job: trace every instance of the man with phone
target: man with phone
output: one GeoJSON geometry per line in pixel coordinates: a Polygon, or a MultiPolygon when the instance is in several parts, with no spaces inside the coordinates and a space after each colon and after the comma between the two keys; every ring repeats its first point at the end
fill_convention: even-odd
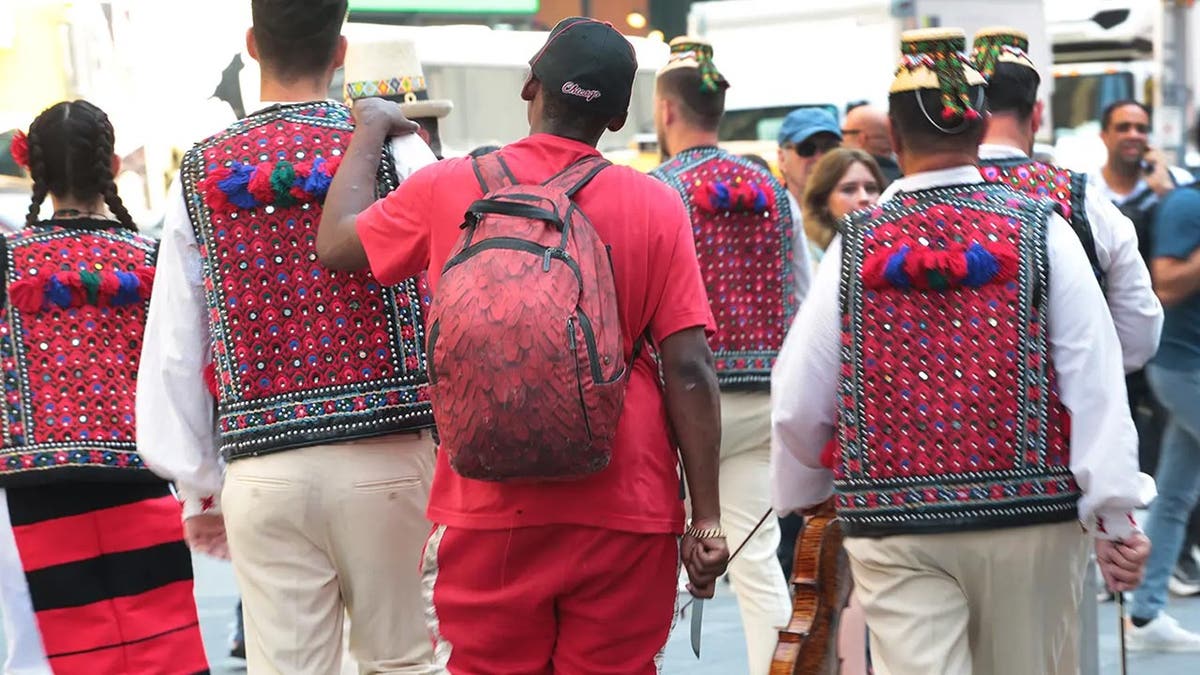
{"type": "MultiPolygon", "coordinates": [[[[1154,224],[1159,202],[1178,186],[1193,183],[1195,178],[1183,168],[1169,166],[1162,152],[1149,145],[1152,119],[1148,108],[1135,100],[1119,100],[1107,106],[1102,113],[1101,137],[1108,151],[1107,162],[1089,176],[1090,190],[1114,203],[1133,222],[1138,238],[1138,249],[1148,268],[1153,269],[1155,235],[1159,230],[1154,224]]],[[[1148,383],[1145,371],[1140,370],[1127,375],[1127,389],[1134,417],[1139,433],[1139,462],[1142,472],[1155,474],[1168,417],[1148,383]]],[[[1194,513],[1188,536],[1170,581],[1172,592],[1182,595],[1200,594],[1200,565],[1192,553],[1200,539],[1200,516],[1194,513]]]]}
{"type": "Polygon", "coordinates": [[[1089,180],[1100,195],[1105,196],[1122,210],[1134,223],[1139,235],[1139,248],[1145,258],[1150,250],[1150,227],[1154,208],[1159,199],[1178,185],[1191,183],[1193,178],[1187,171],[1177,167],[1170,167],[1161,151],[1150,147],[1151,118],[1149,109],[1141,103],[1133,100],[1121,100],[1108,105],[1101,114],[1101,138],[1107,149],[1107,162],[1089,176],[1089,180]]]}
{"type": "Polygon", "coordinates": [[[1155,290],[1166,309],[1161,345],[1156,356],[1145,368],[1149,385],[1167,412],[1157,479],[1159,491],[1146,522],[1146,532],[1154,545],[1144,583],[1134,592],[1131,615],[1130,649],[1140,650],[1173,651],[1200,651],[1200,633],[1185,629],[1164,612],[1168,589],[1175,590],[1180,571],[1191,556],[1192,542],[1186,535],[1188,512],[1193,513],[1200,499],[1200,318],[1200,191],[1193,184],[1168,193],[1154,214],[1151,268],[1155,290]]]}

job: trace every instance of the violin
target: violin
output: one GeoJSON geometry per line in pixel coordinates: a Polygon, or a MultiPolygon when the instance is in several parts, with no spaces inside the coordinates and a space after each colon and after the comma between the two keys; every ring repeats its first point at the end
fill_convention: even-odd
{"type": "Polygon", "coordinates": [[[770,675],[837,675],[841,667],[841,659],[838,654],[838,626],[840,614],[848,603],[852,584],[847,557],[843,547],[843,536],[832,498],[816,507],[807,518],[796,545],[791,585],[794,593],[792,614],[788,625],[780,631],[770,670],[770,675]]]}

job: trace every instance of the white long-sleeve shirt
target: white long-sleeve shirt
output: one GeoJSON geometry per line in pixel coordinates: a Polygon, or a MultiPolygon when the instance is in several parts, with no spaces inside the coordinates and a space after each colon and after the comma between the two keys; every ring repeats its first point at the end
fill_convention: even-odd
{"type": "MultiPolygon", "coordinates": [[[[1131,221],[1097,189],[1086,189],[1084,203],[1085,213],[1092,228],[1098,262],[1106,277],[1106,300],[1120,340],[1125,372],[1133,372],[1143,367],[1157,351],[1163,323],[1163,309],[1152,287],[1151,276],[1138,250],[1137,233],[1131,221]]],[[[1018,148],[995,144],[982,144],[979,150],[980,160],[1027,159],[1027,155],[1018,148]]]]}
{"type": "MultiPolygon", "coordinates": [[[[1111,317],[1082,246],[1068,224],[1059,215],[1053,215],[1048,230],[1049,281],[1048,340],[1057,378],[1059,397],[1072,416],[1070,468],[1083,494],[1077,507],[1084,526],[1101,537],[1116,539],[1128,536],[1134,527],[1130,511],[1145,505],[1149,497],[1137,466],[1137,436],[1126,401],[1120,344],[1111,317]]],[[[841,344],[839,294],[841,271],[841,237],[834,241],[819,268],[808,297],[789,332],[772,375],[772,499],[778,513],[788,513],[824,501],[833,491],[833,475],[820,462],[821,450],[832,436],[836,422],[841,344]]],[[[887,202],[896,192],[984,182],[976,166],[962,167],[916,174],[896,180],[880,199],[887,202]]]]}
{"type": "MultiPolygon", "coordinates": [[[[223,471],[217,448],[213,399],[201,375],[212,357],[212,340],[204,288],[202,261],[178,178],[170,189],[138,376],[136,407],[138,453],[156,474],[175,482],[186,517],[219,511],[223,471]]],[[[418,169],[435,161],[432,151],[414,134],[391,139],[397,178],[402,181],[418,169]]]]}
{"type": "Polygon", "coordinates": [[[803,217],[799,204],[785,187],[784,192],[788,201],[793,220],[793,257],[794,291],[798,302],[802,303],[810,288],[813,274],[812,270],[815,266],[812,256],[809,243],[803,225],[803,217]]]}

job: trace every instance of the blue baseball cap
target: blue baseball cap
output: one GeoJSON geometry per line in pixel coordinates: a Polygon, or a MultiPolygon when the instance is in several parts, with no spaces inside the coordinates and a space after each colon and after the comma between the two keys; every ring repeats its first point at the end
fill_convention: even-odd
{"type": "Polygon", "coordinates": [[[806,107],[792,111],[785,117],[778,134],[778,142],[781,147],[786,143],[799,144],[819,133],[829,133],[841,140],[842,136],[840,127],[833,115],[823,108],[813,107],[806,107]]]}

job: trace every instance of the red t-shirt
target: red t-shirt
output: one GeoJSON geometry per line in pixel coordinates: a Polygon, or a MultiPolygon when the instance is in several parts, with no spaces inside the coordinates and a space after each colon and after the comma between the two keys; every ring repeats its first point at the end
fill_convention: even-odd
{"type": "MultiPolygon", "coordinates": [[[[432,521],[457,528],[495,529],[552,524],[576,524],[643,533],[682,532],[683,514],[676,449],[670,441],[665,406],[653,364],[643,351],[631,374],[609,466],[598,474],[576,481],[523,484],[499,484],[462,478],[450,468],[444,453],[439,453],[427,514],[432,521]]],[[[714,324],[696,255],[689,216],[676,190],[628,167],[611,166],[600,173],[574,197],[605,243],[610,244],[627,355],[631,355],[635,337],[649,330],[656,343],[683,329],[703,327],[711,334],[714,324]]],[[[483,195],[468,157],[441,161],[414,173],[395,191],[357,216],[357,229],[375,275],[384,283],[397,283],[427,268],[434,293],[442,269],[460,235],[460,226],[468,206],[483,195]]],[[[599,154],[594,147],[550,134],[536,134],[498,150],[520,183],[540,183],[580,158],[599,154]]]]}

